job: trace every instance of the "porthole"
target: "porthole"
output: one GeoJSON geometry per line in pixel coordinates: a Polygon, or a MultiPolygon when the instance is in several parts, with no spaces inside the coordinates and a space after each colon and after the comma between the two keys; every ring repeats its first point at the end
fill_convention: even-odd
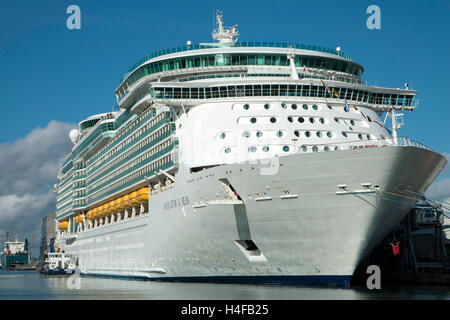
{"type": "Polygon", "coordinates": [[[332,138],[332,133],[331,132],[327,132],[327,137],[332,138]]]}
{"type": "Polygon", "coordinates": [[[334,121],[337,123],[339,123],[339,119],[338,118],[334,118],[334,121]]]}
{"type": "Polygon", "coordinates": [[[324,151],[330,151],[330,148],[327,146],[325,146],[324,149],[324,151]]]}
{"type": "Polygon", "coordinates": [[[328,105],[326,106],[331,110],[333,110],[332,106],[328,105]]]}
{"type": "Polygon", "coordinates": [[[344,137],[348,137],[347,133],[346,132],[342,132],[342,134],[344,137]]]}
{"type": "Polygon", "coordinates": [[[322,124],[326,123],[325,122],[324,118],[319,118],[319,122],[322,124]]]}
{"type": "Polygon", "coordinates": [[[366,135],[368,141],[369,140],[371,139],[369,134],[366,135]]]}
{"type": "Polygon", "coordinates": [[[271,117],[270,120],[271,123],[275,123],[276,122],[276,118],[275,117],[271,117]]]}
{"type": "Polygon", "coordinates": [[[250,132],[246,131],[244,131],[243,134],[243,136],[247,138],[250,137],[250,132]]]}
{"type": "Polygon", "coordinates": [[[244,110],[248,110],[250,106],[248,105],[250,104],[246,104],[243,106],[244,110]]]}
{"type": "Polygon", "coordinates": [[[314,105],[312,106],[313,110],[318,110],[318,106],[316,105],[314,105]]]}
{"type": "Polygon", "coordinates": [[[277,134],[278,137],[282,137],[283,136],[283,132],[282,131],[278,131],[277,134]]]}
{"type": "Polygon", "coordinates": [[[338,151],[339,150],[339,146],[335,146],[334,149],[334,151],[338,151]]]}
{"type": "Polygon", "coordinates": [[[265,104],[264,107],[266,110],[270,108],[270,105],[269,104],[265,104]]]}
{"type": "Polygon", "coordinates": [[[253,116],[250,120],[251,123],[256,123],[257,119],[254,117],[253,116]]]}
{"type": "Polygon", "coordinates": [[[318,131],[316,133],[317,137],[322,137],[322,132],[318,131]]]}
{"type": "Polygon", "coordinates": [[[220,136],[221,139],[224,139],[226,135],[225,133],[221,133],[220,136]]]}
{"type": "Polygon", "coordinates": [[[295,110],[297,109],[297,105],[296,104],[292,104],[291,107],[294,111],[295,110]]]}
{"type": "Polygon", "coordinates": [[[289,146],[283,146],[283,150],[284,152],[288,152],[289,150],[289,146]]]}
{"type": "Polygon", "coordinates": [[[225,147],[225,153],[230,153],[231,151],[231,149],[227,147],[226,149],[225,147]]]}
{"type": "Polygon", "coordinates": [[[317,146],[313,146],[312,149],[313,152],[318,152],[319,150],[317,146]]]}
{"type": "Polygon", "coordinates": [[[295,130],[294,133],[295,136],[298,137],[300,136],[300,132],[297,130],[295,130]]]}
{"type": "Polygon", "coordinates": [[[355,123],[354,120],[350,120],[351,125],[353,125],[354,127],[355,123]]]}
{"type": "Polygon", "coordinates": [[[302,151],[307,152],[307,146],[302,145],[304,146],[301,147],[302,151]]]}
{"type": "Polygon", "coordinates": [[[309,118],[310,123],[314,123],[315,122],[314,118],[309,118]]]}
{"type": "Polygon", "coordinates": [[[264,134],[262,132],[258,131],[256,134],[257,137],[260,137],[264,134]]]}
{"type": "Polygon", "coordinates": [[[248,150],[251,152],[256,152],[257,148],[255,146],[251,146],[251,148],[250,146],[248,150]]]}
{"type": "Polygon", "coordinates": [[[302,106],[304,110],[308,110],[308,106],[306,104],[302,104],[304,105],[302,106]]]}
{"type": "Polygon", "coordinates": [[[305,134],[306,137],[310,137],[311,135],[312,134],[308,131],[306,131],[305,134]]]}
{"type": "Polygon", "coordinates": [[[287,105],[284,103],[282,103],[281,106],[284,110],[285,109],[287,108],[287,105]]]}
{"type": "Polygon", "coordinates": [[[358,138],[361,140],[363,140],[363,135],[362,134],[358,134],[358,138]]]}
{"type": "Polygon", "coordinates": [[[304,122],[304,118],[303,117],[299,117],[298,120],[298,122],[303,123],[304,122]]]}
{"type": "Polygon", "coordinates": [[[268,152],[269,151],[269,147],[267,146],[265,146],[262,148],[263,152],[268,152]]]}
{"type": "Polygon", "coordinates": [[[290,116],[286,119],[288,119],[288,121],[292,123],[293,122],[293,118],[290,116]]]}

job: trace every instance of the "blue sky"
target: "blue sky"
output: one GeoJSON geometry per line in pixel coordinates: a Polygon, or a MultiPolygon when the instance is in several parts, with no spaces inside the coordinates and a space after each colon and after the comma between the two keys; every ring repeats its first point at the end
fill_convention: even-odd
{"type": "Polygon", "coordinates": [[[225,25],[239,24],[240,41],[262,40],[305,43],[334,48],[338,46],[366,68],[362,78],[379,86],[402,87],[405,82],[410,83],[411,88],[419,90],[420,105],[416,111],[407,114],[406,125],[399,134],[409,136],[441,152],[450,151],[448,118],[450,113],[446,97],[449,87],[450,53],[450,0],[414,1],[285,1],[276,3],[261,0],[257,5],[252,1],[222,1],[220,9],[214,1],[130,1],[119,3],[108,1],[59,1],[31,1],[2,2],[0,6],[0,109],[2,113],[0,120],[0,142],[13,142],[39,126],[44,127],[52,120],[76,123],[92,114],[109,111],[115,103],[114,90],[121,76],[140,58],[149,52],[184,45],[188,39],[197,42],[210,42],[215,8],[224,11],[225,25]],[[375,3],[381,8],[381,30],[369,30],[366,26],[366,7],[375,3]],[[77,4],[81,9],[81,30],[68,30],[66,26],[67,6],[77,4]]]}
{"type": "MultiPolygon", "coordinates": [[[[380,86],[402,88],[405,82],[410,83],[410,88],[419,90],[420,107],[405,117],[406,125],[400,130],[399,135],[408,136],[448,156],[450,151],[450,108],[448,96],[450,89],[450,0],[410,1],[305,1],[293,0],[277,1],[228,1],[224,2],[204,1],[112,1],[54,0],[38,1],[22,0],[18,1],[1,1],[0,6],[0,150],[8,163],[0,163],[0,171],[7,172],[12,165],[13,159],[28,153],[30,162],[41,156],[43,164],[46,156],[56,158],[70,150],[70,143],[67,133],[72,125],[93,114],[111,111],[116,102],[114,91],[124,73],[143,56],[151,52],[185,45],[187,40],[197,43],[210,42],[215,10],[220,9],[224,14],[225,26],[239,25],[240,41],[271,41],[301,43],[334,48],[338,46],[366,69],[362,79],[380,86]],[[81,10],[81,30],[69,30],[66,26],[67,6],[77,4],[81,10]],[[381,30],[370,30],[366,27],[367,7],[374,4],[381,8],[381,30]],[[38,153],[30,152],[33,147],[43,149],[38,153]]],[[[12,207],[21,200],[20,191],[29,196],[29,201],[36,201],[26,186],[30,166],[24,162],[18,167],[16,180],[23,181],[12,190],[1,189],[6,180],[0,181],[0,207],[6,203],[12,207]]],[[[42,208],[34,208],[41,215],[55,205],[50,191],[58,167],[54,168],[42,171],[42,179],[33,183],[49,186],[39,194],[48,201],[42,208]]],[[[448,169],[440,177],[439,196],[446,200],[450,195],[450,173],[448,169]]]]}

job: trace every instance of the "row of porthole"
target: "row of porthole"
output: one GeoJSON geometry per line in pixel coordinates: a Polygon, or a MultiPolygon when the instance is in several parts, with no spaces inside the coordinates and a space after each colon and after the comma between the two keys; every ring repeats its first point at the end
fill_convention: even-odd
{"type": "MultiPolygon", "coordinates": [[[[298,106],[297,104],[291,104],[291,109],[293,110],[297,110],[298,106]]],[[[248,104],[244,104],[243,107],[244,110],[248,110],[250,109],[250,105],[248,104]]],[[[269,104],[264,104],[264,109],[268,110],[269,109],[271,108],[271,105],[269,104]]],[[[304,110],[308,110],[309,108],[310,107],[306,104],[303,104],[302,107],[304,110]]],[[[281,106],[283,109],[287,109],[288,108],[287,104],[283,103],[282,102],[281,106]]],[[[314,104],[311,108],[314,110],[319,110],[319,108],[318,106],[314,104]]],[[[332,107],[328,105],[327,106],[331,111],[332,109],[332,107]]]]}
{"type": "MultiPolygon", "coordinates": [[[[364,135],[360,133],[359,132],[358,137],[361,141],[362,140],[364,139],[364,135]]],[[[342,134],[343,136],[347,138],[348,136],[348,134],[347,133],[343,131],[342,134]]],[[[367,141],[368,140],[372,139],[371,138],[369,134],[366,134],[367,141]]]]}
{"type": "MultiPolygon", "coordinates": [[[[297,110],[298,106],[297,104],[291,104],[291,109],[293,110],[297,110]]],[[[303,104],[302,107],[304,110],[308,110],[309,108],[307,104],[303,104]]],[[[319,107],[316,105],[312,105],[312,109],[315,110],[319,110],[319,107]]],[[[287,109],[287,105],[284,103],[281,104],[282,108],[287,109]]]]}
{"type": "MultiPolygon", "coordinates": [[[[249,131],[244,131],[243,133],[243,137],[248,138],[252,135],[249,131]]],[[[284,136],[283,131],[279,130],[276,134],[277,137],[280,137],[284,136]]],[[[300,131],[295,129],[294,134],[296,137],[300,137],[300,131]]],[[[309,131],[305,131],[304,135],[307,137],[311,137],[311,132],[309,131]]],[[[317,137],[322,137],[323,135],[322,131],[317,131],[316,134],[317,137]]],[[[264,132],[258,131],[256,133],[257,138],[258,137],[262,137],[263,133],[264,132]]],[[[333,134],[329,131],[325,133],[327,137],[332,138],[333,134]]],[[[364,138],[363,134],[359,133],[358,135],[358,139],[363,140],[364,138]]],[[[223,139],[226,137],[226,133],[221,133],[219,138],[223,139]]],[[[342,135],[347,138],[348,134],[344,131],[343,130],[342,135]]],[[[369,134],[366,135],[367,140],[371,139],[369,134]]]]}
{"type": "MultiPolygon", "coordinates": [[[[324,146],[323,149],[325,151],[329,151],[333,150],[335,151],[339,150],[339,147],[337,146],[324,146]]],[[[319,147],[317,146],[312,146],[312,150],[313,152],[317,152],[319,151],[319,147]]],[[[307,146],[303,146],[301,147],[302,151],[306,152],[308,151],[308,147],[307,146]]]]}
{"type": "MultiPolygon", "coordinates": [[[[298,117],[298,119],[297,119],[299,123],[303,123],[305,122],[305,118],[303,117],[298,117]]],[[[325,124],[325,119],[323,118],[319,118],[319,120],[318,120],[321,124],[325,124]]],[[[311,117],[310,116],[309,121],[310,123],[314,123],[315,122],[315,118],[311,117]]],[[[288,116],[288,121],[292,123],[294,121],[292,116],[288,116]]]]}
{"type": "MultiPolygon", "coordinates": [[[[253,153],[257,151],[257,147],[255,146],[250,146],[248,149],[248,151],[253,153]]],[[[268,152],[270,150],[268,146],[263,146],[262,149],[263,152],[268,152]]],[[[290,147],[285,145],[282,149],[285,152],[289,152],[290,148],[290,147]]],[[[231,148],[227,147],[224,151],[225,153],[229,153],[231,152],[231,148]]]]}
{"type": "MultiPolygon", "coordinates": [[[[321,137],[323,136],[323,132],[319,131],[317,131],[316,134],[317,137],[321,137]]],[[[305,131],[304,134],[307,137],[311,137],[311,132],[309,131],[305,131]]],[[[294,133],[295,136],[300,137],[300,132],[299,130],[295,130],[294,133]]],[[[334,137],[332,136],[334,135],[330,132],[326,132],[326,136],[330,138],[334,137]]]]}
{"type": "MultiPolygon", "coordinates": [[[[272,117],[268,120],[272,123],[276,123],[277,120],[276,117],[272,117]]],[[[254,124],[255,123],[257,122],[257,119],[254,117],[253,116],[250,120],[250,122],[254,124]]]]}
{"type": "MultiPolygon", "coordinates": [[[[244,131],[243,133],[243,137],[248,138],[252,135],[251,134],[249,131],[244,131]]],[[[283,135],[283,131],[279,130],[278,132],[277,130],[276,136],[278,137],[282,137],[283,135]]],[[[257,131],[256,134],[257,137],[261,137],[263,136],[263,132],[259,131],[257,131]]]]}

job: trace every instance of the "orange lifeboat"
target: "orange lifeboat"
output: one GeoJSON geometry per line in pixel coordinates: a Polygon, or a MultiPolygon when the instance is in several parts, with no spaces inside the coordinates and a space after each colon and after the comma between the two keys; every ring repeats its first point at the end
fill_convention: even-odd
{"type": "Polygon", "coordinates": [[[138,199],[137,200],[138,195],[138,191],[135,191],[129,194],[129,202],[130,202],[134,205],[139,205],[140,203],[138,199]]]}
{"type": "Polygon", "coordinates": [[[110,213],[115,213],[119,210],[115,207],[114,202],[115,201],[111,201],[106,204],[106,205],[110,213]]]}
{"type": "Polygon", "coordinates": [[[128,194],[126,195],[121,198],[122,202],[121,202],[123,206],[128,207],[128,208],[133,207],[133,204],[131,200],[130,201],[131,197],[131,194],[128,194]]]}
{"type": "Polygon", "coordinates": [[[109,206],[109,203],[107,203],[102,206],[103,207],[103,211],[105,215],[110,215],[111,213],[109,206]]]}
{"type": "Polygon", "coordinates": [[[100,206],[97,208],[97,212],[96,214],[97,218],[105,217],[104,216],[105,214],[104,210],[104,206],[102,206],[104,205],[100,206]]]}
{"type": "Polygon", "coordinates": [[[140,202],[148,202],[149,196],[149,188],[147,187],[146,187],[139,189],[137,192],[138,195],[137,198],[140,202]]]}
{"type": "Polygon", "coordinates": [[[89,210],[86,214],[86,218],[89,220],[93,220],[92,213],[93,213],[93,209],[89,210]]]}
{"type": "Polygon", "coordinates": [[[124,210],[126,209],[124,205],[123,206],[122,201],[123,203],[122,198],[119,198],[113,201],[113,202],[115,206],[118,210],[124,210]]]}
{"type": "Polygon", "coordinates": [[[60,222],[58,226],[59,230],[67,230],[69,225],[69,221],[62,221],[64,222],[60,222]]]}

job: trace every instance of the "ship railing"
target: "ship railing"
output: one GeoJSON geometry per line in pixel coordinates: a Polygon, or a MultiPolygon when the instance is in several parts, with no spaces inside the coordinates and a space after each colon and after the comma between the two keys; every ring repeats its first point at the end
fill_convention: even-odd
{"type": "MultiPolygon", "coordinates": [[[[315,51],[327,53],[339,56],[349,60],[353,59],[347,54],[340,51],[319,46],[307,45],[296,43],[265,42],[238,42],[234,44],[234,47],[262,47],[285,48],[291,48],[315,51]]],[[[163,50],[158,51],[147,55],[138,60],[133,66],[129,68],[127,73],[123,76],[119,82],[119,84],[123,82],[129,74],[145,62],[153,58],[158,57],[164,55],[187,51],[193,50],[204,49],[209,49],[216,48],[205,44],[192,44],[192,45],[163,50]]]]}
{"type": "Polygon", "coordinates": [[[298,151],[303,152],[322,152],[344,150],[351,150],[369,148],[373,148],[391,146],[407,146],[414,147],[427,150],[432,151],[432,149],[425,145],[421,143],[411,139],[407,137],[402,136],[400,137],[396,137],[380,139],[358,140],[344,142],[340,142],[323,144],[302,144],[298,146],[298,151]]]}

